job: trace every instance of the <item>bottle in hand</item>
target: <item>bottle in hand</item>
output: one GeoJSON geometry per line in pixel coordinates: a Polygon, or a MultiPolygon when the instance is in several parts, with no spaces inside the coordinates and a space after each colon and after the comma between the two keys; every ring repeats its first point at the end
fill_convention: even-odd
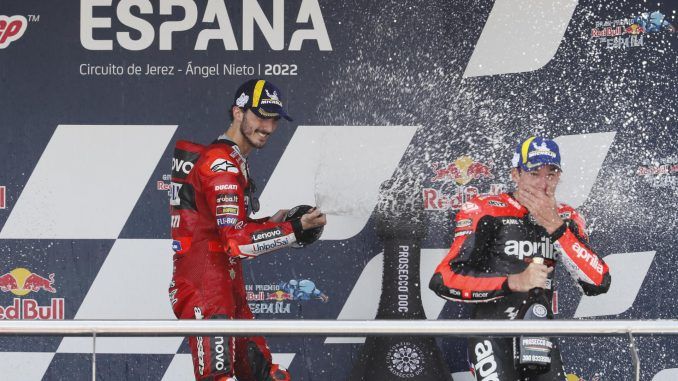
{"type": "MultiPolygon", "coordinates": [[[[551,354],[553,347],[553,343],[550,338],[545,337],[525,336],[520,336],[515,343],[517,367],[523,375],[534,375],[546,373],[550,370],[551,360],[551,354]]],[[[528,293],[528,298],[520,310],[518,316],[519,319],[530,320],[541,320],[552,319],[553,315],[550,306],[545,290],[542,288],[533,288],[528,293]]],[[[543,263],[543,258],[536,257],[532,260],[537,263],[543,263]]]]}

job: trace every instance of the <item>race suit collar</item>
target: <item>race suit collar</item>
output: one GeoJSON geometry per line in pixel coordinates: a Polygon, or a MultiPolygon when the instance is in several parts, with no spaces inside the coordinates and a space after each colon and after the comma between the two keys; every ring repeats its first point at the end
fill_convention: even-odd
{"type": "Polygon", "coordinates": [[[521,211],[526,213],[528,212],[527,208],[518,202],[514,197],[514,196],[513,192],[507,192],[509,193],[504,193],[504,197],[509,204],[515,208],[521,211]]]}
{"type": "Polygon", "coordinates": [[[238,149],[239,152],[239,149],[236,143],[232,140],[225,134],[223,134],[219,136],[213,143],[223,143],[228,144],[238,149]]]}

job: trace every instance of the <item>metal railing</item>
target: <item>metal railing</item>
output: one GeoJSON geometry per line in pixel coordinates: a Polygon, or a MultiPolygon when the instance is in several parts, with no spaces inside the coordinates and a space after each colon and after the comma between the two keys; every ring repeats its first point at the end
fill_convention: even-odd
{"type": "Polygon", "coordinates": [[[486,320],[286,320],[60,320],[42,321],[6,320],[0,322],[0,335],[41,336],[93,336],[92,379],[96,379],[96,337],[125,336],[204,336],[217,335],[240,336],[266,335],[301,336],[457,336],[461,337],[476,336],[517,336],[522,334],[548,336],[628,336],[636,380],[640,380],[640,363],[634,336],[645,335],[678,335],[678,320],[568,320],[526,321],[486,320]]]}

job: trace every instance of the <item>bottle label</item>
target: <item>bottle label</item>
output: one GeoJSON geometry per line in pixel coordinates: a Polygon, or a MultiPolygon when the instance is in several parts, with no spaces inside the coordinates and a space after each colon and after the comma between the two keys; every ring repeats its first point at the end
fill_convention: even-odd
{"type": "Polygon", "coordinates": [[[520,352],[519,360],[520,364],[525,365],[548,366],[551,364],[551,351],[553,347],[551,340],[545,337],[520,337],[519,348],[520,346],[520,352]]]}

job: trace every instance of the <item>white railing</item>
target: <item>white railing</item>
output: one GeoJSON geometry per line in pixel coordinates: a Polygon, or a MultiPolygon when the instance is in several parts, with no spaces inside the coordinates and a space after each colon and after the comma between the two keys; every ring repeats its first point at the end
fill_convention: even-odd
{"type": "Polygon", "coordinates": [[[5,320],[0,322],[0,335],[41,336],[93,336],[92,379],[95,380],[96,368],[96,338],[103,336],[199,336],[219,335],[240,336],[262,335],[327,336],[517,336],[522,334],[550,336],[578,336],[582,335],[605,336],[628,336],[636,380],[640,380],[640,364],[633,335],[678,335],[678,320],[565,320],[529,321],[483,320],[286,320],[105,320],[55,320],[43,321],[5,320]]]}

